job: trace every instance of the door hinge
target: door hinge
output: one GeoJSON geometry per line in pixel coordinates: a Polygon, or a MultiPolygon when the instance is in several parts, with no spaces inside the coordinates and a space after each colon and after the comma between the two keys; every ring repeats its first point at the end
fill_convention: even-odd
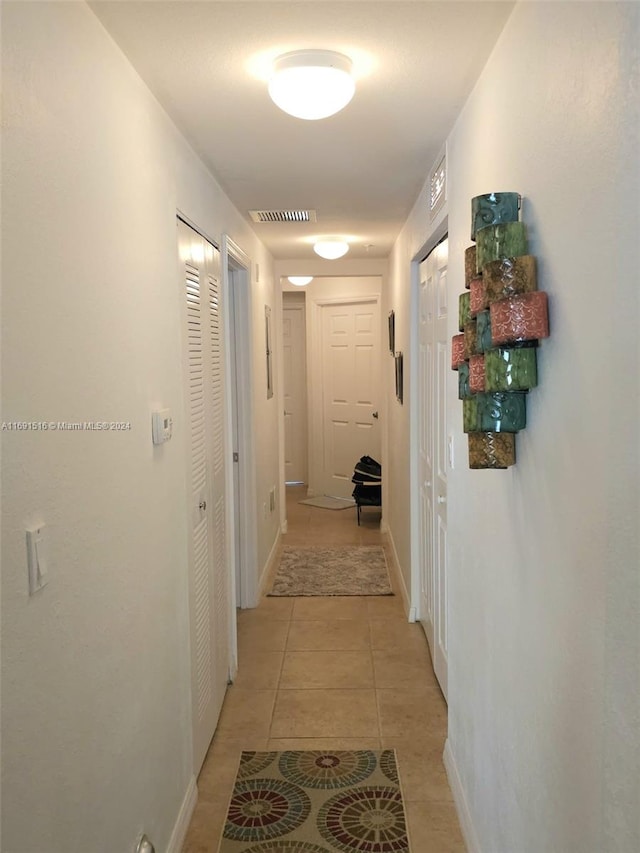
{"type": "Polygon", "coordinates": [[[233,457],[233,462],[239,462],[239,452],[235,452],[235,450],[232,455],[233,457]]]}

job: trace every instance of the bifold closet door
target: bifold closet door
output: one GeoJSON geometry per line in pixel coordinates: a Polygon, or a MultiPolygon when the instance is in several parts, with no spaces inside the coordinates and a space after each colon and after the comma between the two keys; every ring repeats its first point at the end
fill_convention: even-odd
{"type": "Polygon", "coordinates": [[[183,292],[186,305],[185,317],[184,352],[188,435],[189,498],[188,515],[189,543],[189,580],[194,773],[199,772],[216,727],[228,681],[230,653],[229,644],[229,575],[226,563],[224,400],[222,337],[220,306],[220,251],[183,222],[178,219],[178,240],[183,292]]]}

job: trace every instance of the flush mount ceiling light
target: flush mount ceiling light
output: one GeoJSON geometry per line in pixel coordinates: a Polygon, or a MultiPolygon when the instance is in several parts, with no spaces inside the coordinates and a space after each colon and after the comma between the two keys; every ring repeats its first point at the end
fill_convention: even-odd
{"type": "Polygon", "coordinates": [[[334,240],[332,241],[326,240],[328,241],[319,241],[314,244],[314,250],[319,256],[330,260],[339,258],[346,254],[349,250],[349,244],[343,241],[334,240]]]}
{"type": "Polygon", "coordinates": [[[308,120],[322,119],[338,112],[349,103],[355,93],[355,82],[351,75],[352,63],[348,56],[332,51],[326,50],[298,50],[281,55],[273,62],[273,70],[268,87],[269,95],[278,107],[292,116],[308,120]]]}
{"type": "Polygon", "coordinates": [[[288,280],[292,285],[299,286],[304,286],[311,282],[313,278],[312,276],[288,276],[288,280]]]}

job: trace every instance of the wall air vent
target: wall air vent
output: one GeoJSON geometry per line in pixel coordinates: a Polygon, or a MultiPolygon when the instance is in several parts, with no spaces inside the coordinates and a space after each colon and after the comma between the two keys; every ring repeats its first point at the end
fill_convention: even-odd
{"type": "Polygon", "coordinates": [[[293,223],[316,222],[316,210],[250,210],[249,213],[253,222],[260,223],[293,223]]]}

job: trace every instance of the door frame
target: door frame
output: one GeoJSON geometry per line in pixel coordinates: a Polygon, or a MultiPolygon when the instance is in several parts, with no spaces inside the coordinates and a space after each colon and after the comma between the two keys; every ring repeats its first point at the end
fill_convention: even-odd
{"type": "Polygon", "coordinates": [[[226,232],[222,235],[221,264],[225,351],[224,365],[225,377],[226,431],[227,441],[225,451],[229,460],[233,459],[233,405],[237,406],[237,435],[240,464],[238,483],[238,504],[242,509],[239,520],[235,518],[236,492],[233,461],[226,468],[229,499],[227,503],[227,556],[230,575],[231,605],[233,609],[233,634],[231,646],[234,656],[232,678],[237,668],[237,641],[235,608],[255,607],[257,603],[257,532],[254,423],[253,414],[253,359],[251,273],[251,259],[226,232]],[[236,355],[236,388],[232,387],[231,362],[228,347],[234,347],[236,355]],[[239,524],[241,552],[236,554],[236,528],[239,524]],[[235,308],[233,324],[229,307],[232,299],[235,308]],[[240,593],[236,592],[236,568],[240,581],[240,593]]]}
{"type": "MultiPolygon", "coordinates": [[[[308,449],[308,495],[312,497],[318,495],[318,487],[322,479],[321,461],[324,457],[323,396],[321,354],[322,328],[322,309],[329,305],[363,304],[372,303],[377,305],[379,316],[381,309],[381,293],[372,294],[311,299],[309,304],[308,331],[308,358],[307,362],[309,391],[307,404],[309,432],[308,449]]],[[[380,341],[380,355],[382,356],[382,341],[380,341]]],[[[382,450],[382,432],[379,442],[382,450]]]]}
{"type": "MultiPolygon", "coordinates": [[[[187,321],[188,310],[184,294],[184,263],[179,260],[180,271],[178,277],[181,289],[182,358],[183,362],[182,381],[183,392],[182,411],[185,417],[184,445],[185,457],[185,471],[188,501],[187,512],[187,579],[189,603],[189,633],[191,684],[190,698],[191,710],[191,746],[194,771],[196,775],[200,770],[218,722],[224,693],[221,698],[210,731],[201,731],[197,721],[197,704],[193,683],[196,672],[194,634],[196,630],[196,616],[192,604],[192,570],[194,565],[193,518],[191,467],[192,443],[190,418],[189,365],[187,321]],[[203,745],[203,737],[209,741],[203,745]]],[[[226,656],[222,663],[224,668],[217,671],[224,680],[226,688],[236,655],[234,648],[236,632],[236,613],[231,601],[231,592],[228,561],[225,555],[221,573],[225,578],[229,592],[227,618],[228,627],[226,656]]],[[[219,243],[198,226],[178,208],[176,212],[176,222],[178,230],[178,246],[180,246],[180,224],[185,226],[217,251],[219,259],[217,276],[220,300],[222,296],[221,265],[221,252],[219,243]]],[[[214,583],[213,591],[218,577],[215,573],[213,552],[214,532],[211,511],[205,511],[206,507],[201,505],[200,513],[207,520],[208,552],[208,579],[214,583]]],[[[201,309],[208,317],[209,285],[204,265],[200,282],[201,309]]],[[[213,506],[213,469],[212,462],[207,452],[207,491],[202,497],[213,506]]],[[[220,340],[222,361],[220,373],[221,382],[225,383],[225,354],[224,333],[221,329],[220,340]]],[[[209,599],[209,630],[213,628],[215,616],[215,599],[209,599]]],[[[211,441],[212,431],[205,413],[205,441],[211,441]]],[[[226,423],[223,418],[223,451],[226,446],[226,423]]],[[[228,537],[228,523],[225,512],[224,527],[224,536],[228,537]]],[[[225,465],[225,490],[228,481],[225,465]]],[[[223,394],[223,407],[227,403],[223,394]]],[[[219,307],[223,311],[222,300],[219,307]]],[[[202,377],[206,382],[206,372],[202,377]]]]}
{"type": "Polygon", "coordinates": [[[419,313],[420,265],[436,247],[448,235],[448,215],[445,215],[411,260],[411,276],[409,349],[410,365],[409,372],[410,382],[409,399],[416,402],[410,406],[409,421],[410,437],[409,442],[410,466],[410,548],[411,582],[409,621],[417,622],[420,612],[420,551],[419,486],[419,396],[421,391],[418,380],[419,340],[419,313]]]}

